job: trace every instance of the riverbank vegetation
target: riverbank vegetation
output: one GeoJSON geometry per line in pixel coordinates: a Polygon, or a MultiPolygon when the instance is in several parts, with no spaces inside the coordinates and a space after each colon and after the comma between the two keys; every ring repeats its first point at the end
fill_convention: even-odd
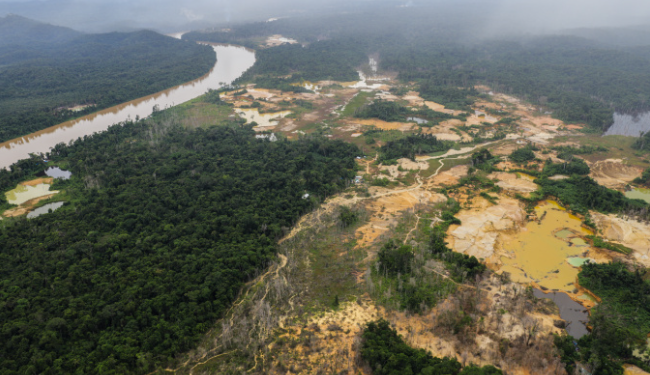
{"type": "Polygon", "coordinates": [[[199,77],[209,72],[215,62],[215,55],[212,47],[177,40],[148,31],[137,32],[82,35],[63,42],[49,44],[37,43],[7,46],[0,49],[0,114],[0,142],[15,138],[64,122],[71,119],[163,90],[199,77]]]}
{"type": "Polygon", "coordinates": [[[73,174],[67,189],[73,202],[53,213],[33,220],[17,220],[2,226],[0,233],[2,286],[0,317],[4,324],[0,337],[0,367],[7,373],[146,373],[172,360],[177,353],[189,350],[233,302],[242,284],[274,258],[275,243],[299,217],[326,197],[345,187],[355,174],[356,146],[309,136],[295,142],[259,140],[249,127],[227,126],[188,130],[171,125],[162,112],[154,121],[139,121],[111,127],[106,132],[53,148],[51,160],[66,162],[73,174]]]}

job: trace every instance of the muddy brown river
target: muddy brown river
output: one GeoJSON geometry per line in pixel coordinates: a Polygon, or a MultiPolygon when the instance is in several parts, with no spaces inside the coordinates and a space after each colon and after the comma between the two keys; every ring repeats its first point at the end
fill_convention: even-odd
{"type": "Polygon", "coordinates": [[[209,73],[193,81],[144,97],[128,102],[73,120],[15,139],[0,144],[0,168],[6,168],[21,159],[28,158],[30,153],[46,153],[55,145],[61,143],[67,143],[81,137],[106,130],[111,125],[138,117],[144,118],[152,114],[154,106],[163,109],[184,103],[203,94],[209,89],[217,89],[231,83],[256,63],[254,51],[242,47],[227,45],[212,45],[217,55],[217,62],[209,73]]]}

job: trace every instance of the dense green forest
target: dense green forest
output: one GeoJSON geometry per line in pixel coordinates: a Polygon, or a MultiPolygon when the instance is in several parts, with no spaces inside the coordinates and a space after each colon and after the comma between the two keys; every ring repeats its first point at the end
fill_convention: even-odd
{"type": "Polygon", "coordinates": [[[415,156],[425,154],[442,151],[447,151],[453,147],[453,142],[447,141],[440,141],[435,136],[428,134],[414,134],[394,141],[390,141],[380,148],[379,162],[386,162],[402,158],[409,158],[415,161],[415,156]]]}
{"type": "Polygon", "coordinates": [[[348,81],[359,81],[359,75],[354,67],[368,60],[366,55],[352,45],[341,41],[319,41],[304,47],[299,44],[285,44],[272,48],[259,50],[256,55],[256,64],[238,81],[243,81],[259,76],[282,76],[291,75],[291,80],[298,83],[302,80],[313,81],[327,80],[348,81]]]}
{"type": "Polygon", "coordinates": [[[502,371],[492,366],[479,367],[470,364],[464,368],[455,358],[440,358],[434,357],[428,352],[423,349],[416,349],[409,347],[385,319],[368,323],[363,333],[363,341],[361,351],[361,357],[371,366],[374,375],[434,375],[438,374],[453,375],[501,375],[502,371]]]}
{"type": "Polygon", "coordinates": [[[199,77],[209,71],[215,63],[215,55],[211,47],[177,40],[148,31],[118,33],[82,35],[70,40],[48,44],[38,43],[17,44],[0,47],[0,114],[0,142],[28,134],[82,115],[163,90],[199,77]],[[75,105],[91,105],[86,109],[77,113],[66,109],[75,105]]]}
{"type": "Polygon", "coordinates": [[[650,363],[633,356],[633,349],[646,346],[646,337],[650,330],[650,284],[645,280],[646,270],[638,269],[631,273],[623,263],[598,264],[586,262],[579,275],[579,283],[600,297],[602,301],[591,312],[589,322],[592,329],[590,334],[582,337],[578,342],[577,348],[570,336],[557,336],[554,341],[568,370],[575,368],[575,363],[581,361],[594,374],[623,375],[622,363],[632,363],[650,371],[650,363]]]}
{"type": "MultiPolygon", "coordinates": [[[[543,177],[535,180],[535,183],[541,186],[540,192],[542,196],[547,196],[554,197],[560,200],[564,206],[578,213],[586,214],[590,210],[594,210],[605,213],[626,213],[631,214],[640,213],[647,216],[648,204],[641,200],[627,198],[622,193],[602,186],[588,176],[573,175],[567,179],[557,180],[553,180],[543,177]]],[[[554,164],[560,166],[562,164],[554,164]]]]}
{"type": "Polygon", "coordinates": [[[371,12],[341,14],[320,17],[288,18],[269,23],[264,22],[235,25],[228,30],[190,33],[183,37],[192,40],[205,40],[246,44],[255,47],[268,35],[282,34],[307,44],[307,49],[296,56],[297,47],[274,47],[259,56],[258,66],[268,73],[281,70],[272,67],[282,54],[287,61],[297,57],[292,69],[299,71],[323,72],[316,77],[332,76],[328,70],[335,65],[353,67],[365,62],[361,55],[378,54],[381,69],[399,72],[399,78],[406,82],[417,82],[425,98],[441,102],[453,108],[465,108],[472,101],[466,97],[476,94],[470,87],[481,84],[487,85],[496,91],[522,96],[564,121],[588,124],[598,132],[612,124],[614,111],[633,112],[650,109],[650,59],[645,47],[620,48],[570,35],[548,36],[511,36],[507,39],[486,39],[481,31],[485,27],[487,4],[473,4],[472,8],[437,3],[401,9],[379,7],[371,12]],[[302,58],[300,54],[311,55],[310,47],[318,45],[323,59],[302,58]]]}
{"type": "MultiPolygon", "coordinates": [[[[32,220],[16,219],[0,225],[0,323],[0,374],[44,373],[49,374],[87,373],[104,374],[145,373],[172,360],[177,353],[190,349],[234,300],[242,284],[274,258],[275,242],[297,219],[327,196],[344,188],[355,175],[354,157],[360,152],[354,145],[310,136],[294,142],[257,140],[251,128],[234,125],[192,130],[159,124],[149,120],[114,126],[104,133],[85,137],[68,146],[58,144],[49,157],[73,171],[73,179],[59,183],[72,198],[71,202],[57,211],[32,220]]],[[[35,167],[27,160],[0,174],[3,190],[8,188],[35,167]]]]}
{"type": "Polygon", "coordinates": [[[534,160],[536,158],[534,153],[534,149],[530,146],[519,148],[515,150],[509,155],[509,159],[517,163],[523,163],[534,160]]]}

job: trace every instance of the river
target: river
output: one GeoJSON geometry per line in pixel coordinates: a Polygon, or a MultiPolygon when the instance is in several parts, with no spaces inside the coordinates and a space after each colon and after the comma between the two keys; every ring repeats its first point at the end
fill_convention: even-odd
{"type": "Polygon", "coordinates": [[[211,44],[217,56],[217,62],[209,73],[193,81],[147,96],[128,102],[73,120],[15,139],[0,144],[0,168],[6,168],[21,159],[28,158],[30,153],[46,153],[58,143],[67,143],[81,137],[106,130],[111,125],[138,117],[144,118],[152,114],[154,105],[162,109],[184,103],[203,94],[209,89],[217,89],[231,83],[255,64],[255,53],[251,50],[236,46],[211,44]]]}

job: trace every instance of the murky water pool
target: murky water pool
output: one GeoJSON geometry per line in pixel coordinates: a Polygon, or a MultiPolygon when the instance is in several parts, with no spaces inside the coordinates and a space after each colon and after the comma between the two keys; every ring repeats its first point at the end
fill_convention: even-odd
{"type": "Polygon", "coordinates": [[[547,200],[535,208],[536,214],[540,220],[529,222],[523,230],[515,235],[514,239],[503,244],[504,249],[510,254],[501,258],[503,265],[500,271],[510,273],[512,281],[525,284],[534,282],[543,287],[553,290],[571,292],[575,287],[575,282],[579,270],[567,261],[571,258],[583,257],[590,249],[584,241],[578,237],[571,238],[571,242],[566,240],[572,236],[594,234],[581,226],[581,219],[569,213],[555,202],[547,200]]]}
{"type": "Polygon", "coordinates": [[[533,292],[536,298],[547,298],[553,300],[560,310],[560,317],[567,322],[566,331],[576,339],[578,339],[589,333],[586,324],[589,319],[589,315],[586,309],[580,304],[572,300],[566,293],[556,292],[545,293],[538,289],[534,289],[533,292]]]}
{"type": "Polygon", "coordinates": [[[72,172],[60,169],[59,167],[51,167],[44,171],[44,172],[48,177],[64,179],[65,180],[70,179],[72,175],[72,172]]]}
{"type": "Polygon", "coordinates": [[[646,189],[636,188],[635,189],[625,192],[625,196],[628,198],[635,199],[640,199],[650,203],[650,189],[646,189]]]}
{"type": "Polygon", "coordinates": [[[54,203],[50,203],[35,209],[27,214],[27,219],[32,219],[48,213],[51,211],[54,211],[63,206],[64,202],[56,202],[54,203]]]}

